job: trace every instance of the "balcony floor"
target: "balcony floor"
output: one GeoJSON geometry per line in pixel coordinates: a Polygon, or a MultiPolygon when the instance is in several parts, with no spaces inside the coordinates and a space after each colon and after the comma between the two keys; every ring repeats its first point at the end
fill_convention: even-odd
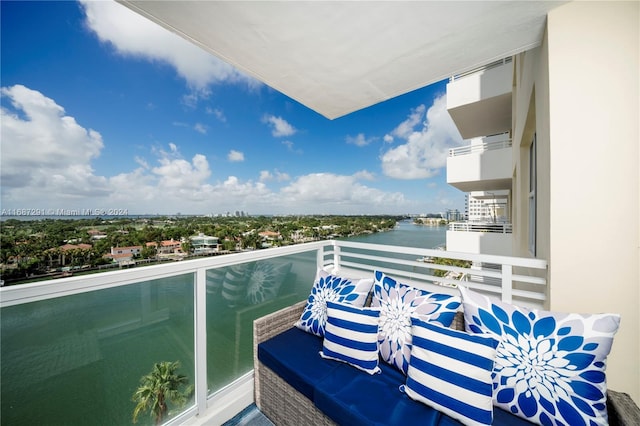
{"type": "Polygon", "coordinates": [[[243,410],[238,414],[230,420],[226,422],[223,426],[275,426],[264,414],[263,415],[254,403],[243,410]]]}

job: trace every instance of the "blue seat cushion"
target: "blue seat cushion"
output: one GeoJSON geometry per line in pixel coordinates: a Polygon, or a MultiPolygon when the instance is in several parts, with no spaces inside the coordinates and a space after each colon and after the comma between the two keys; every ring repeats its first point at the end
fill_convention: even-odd
{"type": "MultiPolygon", "coordinates": [[[[493,407],[493,426],[532,426],[532,423],[506,411],[496,407],[493,407]]],[[[463,424],[458,421],[446,415],[442,414],[438,426],[460,426],[463,424]]]]}
{"type": "Polygon", "coordinates": [[[419,424],[423,426],[431,426],[438,425],[442,415],[436,410],[412,400],[399,391],[399,386],[404,384],[406,377],[398,370],[390,366],[381,366],[382,374],[370,375],[345,364],[340,364],[334,372],[316,384],[314,404],[339,425],[398,425],[419,424]]]}
{"type": "Polygon", "coordinates": [[[293,327],[292,328],[258,345],[258,359],[299,392],[312,401],[314,400],[314,386],[325,377],[333,372],[341,363],[335,361],[323,359],[319,353],[322,348],[322,339],[314,335],[293,327]]]}
{"type": "MultiPolygon", "coordinates": [[[[416,424],[427,426],[461,426],[459,422],[422,403],[412,400],[399,390],[399,386],[405,384],[406,378],[400,371],[389,365],[381,365],[381,374],[370,375],[342,362],[322,358],[319,353],[322,348],[322,338],[293,327],[288,330],[258,345],[258,357],[261,362],[311,401],[322,411],[338,424],[378,426],[416,424]]],[[[494,407],[494,425],[524,426],[532,424],[508,412],[494,407]]]]}

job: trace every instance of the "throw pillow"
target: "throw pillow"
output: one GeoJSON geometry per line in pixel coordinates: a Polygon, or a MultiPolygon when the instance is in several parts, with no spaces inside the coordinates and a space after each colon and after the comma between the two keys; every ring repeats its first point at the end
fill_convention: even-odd
{"type": "Polygon", "coordinates": [[[268,261],[259,261],[255,266],[249,275],[247,290],[247,301],[253,305],[262,303],[276,298],[285,278],[291,269],[291,262],[280,264],[268,261]]]}
{"type": "Polygon", "coordinates": [[[365,302],[373,284],[373,279],[352,279],[330,274],[319,268],[306,305],[299,320],[295,324],[295,326],[305,331],[316,335],[323,338],[327,315],[326,310],[326,303],[329,301],[348,303],[355,306],[362,307],[365,302]]]}
{"type": "Polygon", "coordinates": [[[615,314],[602,314],[586,315],[554,312],[522,308],[490,298],[460,285],[467,330],[477,333],[487,333],[497,338],[500,342],[494,370],[494,404],[530,421],[543,425],[559,424],[570,425],[584,425],[607,424],[606,399],[606,359],[610,351],[621,317],[615,314]]]}
{"type": "Polygon", "coordinates": [[[406,375],[409,363],[411,347],[411,316],[416,316],[424,320],[435,321],[446,327],[450,326],[456,312],[460,306],[460,298],[455,296],[434,293],[417,289],[405,284],[401,283],[379,271],[375,271],[374,277],[374,294],[371,307],[380,307],[379,333],[378,338],[381,356],[384,361],[396,367],[406,375]]]}
{"type": "Polygon", "coordinates": [[[377,339],[379,310],[371,308],[363,308],[327,301],[327,320],[322,350],[319,354],[324,358],[342,361],[370,374],[376,374],[380,372],[378,364],[378,350],[377,339]]]}
{"type": "Polygon", "coordinates": [[[406,385],[400,388],[411,398],[426,404],[444,413],[466,425],[487,425],[493,422],[493,400],[492,375],[498,342],[494,338],[471,334],[443,327],[439,324],[426,322],[414,317],[412,321],[413,341],[406,385]]]}

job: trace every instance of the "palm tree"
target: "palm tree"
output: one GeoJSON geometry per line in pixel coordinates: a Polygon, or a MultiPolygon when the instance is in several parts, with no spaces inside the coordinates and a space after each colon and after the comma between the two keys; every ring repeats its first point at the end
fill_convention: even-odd
{"type": "Polygon", "coordinates": [[[183,385],[188,385],[188,377],[176,373],[180,366],[178,361],[173,362],[163,361],[164,362],[155,363],[151,372],[141,378],[140,385],[132,397],[133,401],[137,403],[133,413],[133,422],[136,423],[138,415],[142,412],[149,410],[152,418],[155,418],[156,425],[161,424],[168,411],[167,400],[180,405],[184,405],[192,392],[192,387],[188,386],[184,391],[180,389],[183,385]]]}

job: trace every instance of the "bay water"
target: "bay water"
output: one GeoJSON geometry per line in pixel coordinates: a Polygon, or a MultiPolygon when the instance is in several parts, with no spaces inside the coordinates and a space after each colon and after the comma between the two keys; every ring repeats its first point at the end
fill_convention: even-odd
{"type": "MultiPolygon", "coordinates": [[[[155,362],[180,360],[180,373],[190,377],[192,383],[195,376],[194,355],[194,277],[192,273],[179,276],[3,308],[0,317],[1,407],[0,417],[2,424],[23,425],[129,425],[135,404],[131,399],[142,375],[148,373],[155,362]]],[[[312,254],[279,260],[291,263],[298,274],[289,274],[289,289],[285,297],[255,306],[219,309],[211,309],[222,300],[207,293],[207,340],[209,392],[213,392],[252,368],[251,326],[253,319],[307,297],[311,284],[316,255],[312,254]]],[[[433,248],[445,244],[446,228],[416,225],[409,221],[402,221],[391,231],[350,237],[349,241],[424,248],[433,248]]],[[[139,417],[138,424],[154,424],[152,416],[139,417]]]]}

